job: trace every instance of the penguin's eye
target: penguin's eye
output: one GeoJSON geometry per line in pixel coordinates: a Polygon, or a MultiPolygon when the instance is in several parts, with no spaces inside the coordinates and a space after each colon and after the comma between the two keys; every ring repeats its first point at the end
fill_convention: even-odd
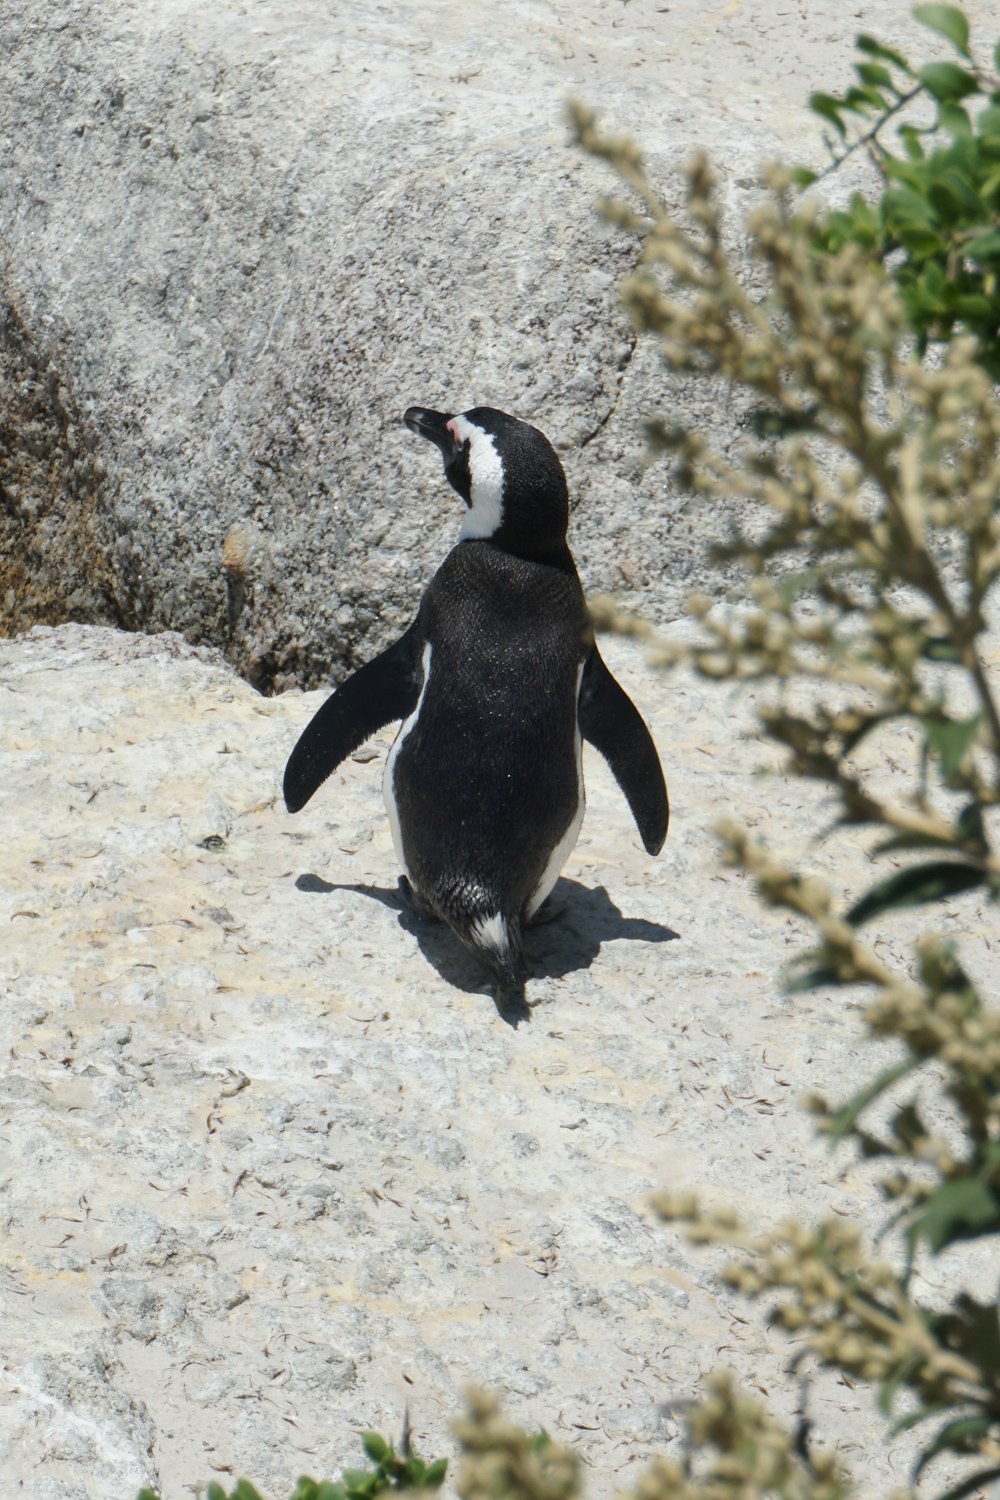
{"type": "Polygon", "coordinates": [[[453,420],[446,424],[446,428],[454,443],[454,448],[450,456],[446,456],[445,461],[446,465],[449,469],[464,459],[467,463],[471,448],[471,437],[463,438],[458,429],[456,424],[453,420]]]}

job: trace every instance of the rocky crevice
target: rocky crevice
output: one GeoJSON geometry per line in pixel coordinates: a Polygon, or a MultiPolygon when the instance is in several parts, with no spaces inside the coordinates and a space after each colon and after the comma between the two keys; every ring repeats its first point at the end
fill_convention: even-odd
{"type": "Polygon", "coordinates": [[[616,414],[623,394],[627,373],[636,352],[639,335],[631,326],[627,334],[627,346],[618,363],[615,395],[606,413],[579,443],[578,448],[582,451],[603,432],[616,414]]]}
{"type": "Polygon", "coordinates": [[[82,415],[56,359],[39,348],[15,308],[6,300],[0,301],[0,634],[13,635],[38,624],[56,624],[68,621],[136,626],[113,578],[102,536],[102,484],[104,473],[95,430],[82,415]]]}

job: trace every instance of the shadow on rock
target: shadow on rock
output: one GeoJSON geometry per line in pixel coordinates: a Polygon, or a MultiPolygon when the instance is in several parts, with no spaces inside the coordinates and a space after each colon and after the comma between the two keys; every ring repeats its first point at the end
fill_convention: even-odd
{"type": "MultiPolygon", "coordinates": [[[[524,931],[524,945],[531,978],[560,978],[591,965],[604,943],[621,940],[661,943],[678,939],[680,934],[664,924],[623,915],[603,886],[589,888],[573,880],[560,879],[546,905],[554,907],[553,917],[524,931]]],[[[493,993],[483,968],[467,953],[442,921],[414,912],[393,889],[357,883],[329,883],[313,873],[298,876],[296,888],[309,893],[327,893],[337,890],[352,891],[374,899],[398,913],[399,925],[415,938],[426,959],[448,983],[467,993],[493,993]]]]}

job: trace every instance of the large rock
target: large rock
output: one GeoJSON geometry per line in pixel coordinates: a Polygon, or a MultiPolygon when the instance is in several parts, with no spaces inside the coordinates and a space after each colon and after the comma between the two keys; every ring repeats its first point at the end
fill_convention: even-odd
{"type": "MultiPolygon", "coordinates": [[[[756,163],[775,152],[820,160],[819,132],[805,108],[809,88],[847,82],[855,13],[831,0],[802,0],[795,8],[590,0],[564,5],[371,4],[320,0],[152,0],[137,7],[122,0],[5,0],[0,10],[0,630],[71,618],[177,631],[223,647],[236,667],[260,687],[312,682],[384,644],[412,614],[424,583],[455,531],[457,502],[443,490],[436,462],[399,424],[410,402],[451,409],[493,403],[539,423],[565,456],[576,501],[575,545],[587,582],[666,618],[705,568],[700,546],[713,521],[672,492],[664,463],[644,468],[640,418],[660,406],[708,417],[724,443],[739,431],[725,393],[664,386],[653,349],[636,346],[615,299],[635,247],[600,224],[591,207],[608,174],[566,144],[563,104],[575,92],[642,139],[671,192],[679,163],[701,141],[715,151],[734,212],[749,200],[756,163]]],[[[907,0],[884,0],[863,19],[894,41],[912,34],[907,0]]]]}
{"type": "MultiPolygon", "coordinates": [[[[786,1368],[794,1348],[714,1278],[718,1256],[695,1253],[649,1215],[650,1191],[663,1185],[736,1206],[753,1225],[838,1212],[873,1230],[887,1215],[866,1166],[830,1156],[796,1101],[808,1089],[842,1097],[888,1061],[888,1049],[863,1042],[856,995],[779,996],[774,977],[800,937],[790,920],[762,912],[742,874],[719,869],[709,819],[731,808],[772,841],[805,840],[828,814],[810,788],[754,770],[765,756],[744,703],[725,686],[651,674],[634,645],[609,640],[605,654],[649,717],[670,777],[674,823],[661,859],[644,855],[623,799],[596,756],[585,756],[590,810],[558,894],[565,917],[530,934],[532,1021],[515,1032],[499,1021],[483,977],[447,933],[402,915],[392,895],[397,875],[379,789],[388,734],[349,761],[296,820],[276,802],[281,762],[321,695],[261,698],[206,649],[73,625],[0,645],[0,995],[2,1188],[0,1490],[41,1500],[125,1500],[144,1482],[176,1500],[198,1482],[248,1473],[280,1500],[298,1472],[325,1473],[361,1457],[356,1433],[371,1425],[397,1434],[408,1402],[420,1452],[451,1451],[450,1424],[470,1381],[494,1387],[519,1419],[575,1445],[586,1461],[593,1500],[628,1482],[651,1451],[677,1448],[677,1424],[661,1404],[691,1399],[705,1371],[723,1362],[785,1414],[794,1411],[802,1387],[786,1368]]],[[[870,1393],[820,1377],[810,1386],[809,1413],[857,1471],[863,1494],[886,1494],[906,1470],[906,1438],[886,1450],[870,1393]]],[[[945,1280],[994,1292],[995,1252],[975,1246],[953,1250],[923,1293],[937,1303],[945,1280]]],[[[873,878],[852,829],[805,856],[855,893],[873,878]]],[[[988,983],[990,926],[971,897],[949,904],[949,921],[979,932],[964,957],[988,983]]],[[[868,774],[885,775],[886,761],[869,746],[868,774]]],[[[892,757],[913,752],[902,732],[892,757]]]]}

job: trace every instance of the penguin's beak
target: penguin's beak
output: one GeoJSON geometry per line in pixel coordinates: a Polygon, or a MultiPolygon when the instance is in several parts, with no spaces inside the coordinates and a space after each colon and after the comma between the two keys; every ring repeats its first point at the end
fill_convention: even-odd
{"type": "Polygon", "coordinates": [[[459,446],[452,431],[447,427],[453,417],[432,410],[414,406],[407,409],[404,414],[404,422],[410,430],[432,441],[440,450],[446,463],[454,457],[459,446]]]}

